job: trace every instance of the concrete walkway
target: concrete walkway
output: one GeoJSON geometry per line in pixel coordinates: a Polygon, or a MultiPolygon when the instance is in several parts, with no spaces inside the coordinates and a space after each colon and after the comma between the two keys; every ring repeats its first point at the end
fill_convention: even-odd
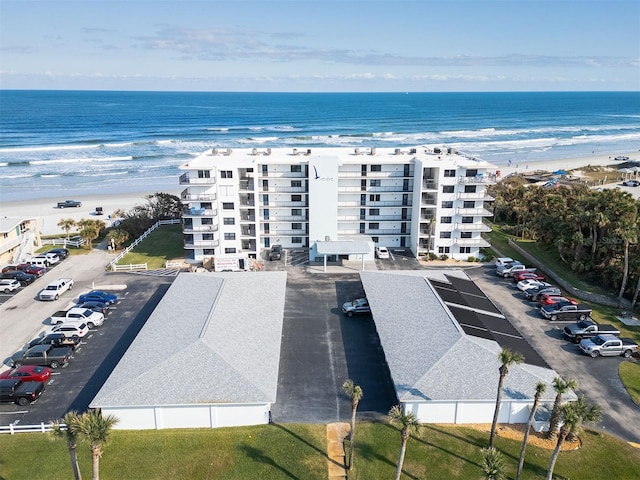
{"type": "Polygon", "coordinates": [[[344,480],[348,479],[345,458],[344,442],[350,431],[350,423],[331,423],[327,425],[327,446],[328,468],[328,480],[344,480]]]}

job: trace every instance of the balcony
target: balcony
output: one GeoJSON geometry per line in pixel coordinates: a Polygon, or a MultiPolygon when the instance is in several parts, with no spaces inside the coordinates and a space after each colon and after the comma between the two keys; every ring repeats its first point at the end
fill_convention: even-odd
{"type": "Polygon", "coordinates": [[[398,235],[407,236],[411,234],[410,228],[407,228],[405,232],[401,229],[366,229],[364,233],[357,229],[338,230],[337,234],[340,236],[367,235],[373,236],[388,235],[398,235]]]}
{"type": "Polygon", "coordinates": [[[211,202],[215,201],[217,197],[215,193],[199,194],[193,193],[189,193],[187,189],[182,192],[180,196],[182,202],[193,202],[198,201],[207,202],[211,202]]]}
{"type": "Polygon", "coordinates": [[[364,179],[368,179],[403,178],[413,178],[413,169],[411,169],[408,175],[405,175],[404,171],[389,171],[375,172],[369,171],[365,172],[357,171],[342,171],[338,174],[340,178],[349,178],[354,179],[359,178],[364,179]]]}
{"type": "Polygon", "coordinates": [[[255,215],[241,215],[240,217],[240,221],[243,222],[255,222],[256,220],[256,219],[255,215]]]}
{"type": "Polygon", "coordinates": [[[218,225],[198,225],[194,226],[192,225],[184,224],[182,232],[186,234],[195,233],[209,233],[218,231],[218,225]]]}
{"type": "Polygon", "coordinates": [[[433,190],[437,191],[438,189],[438,185],[436,182],[432,181],[425,181],[423,180],[421,188],[423,189],[421,190],[433,190]]]}
{"type": "Polygon", "coordinates": [[[204,240],[184,241],[184,249],[207,248],[215,248],[219,246],[219,239],[213,240],[204,240]]]}
{"type": "Polygon", "coordinates": [[[402,200],[394,201],[373,201],[368,199],[364,202],[359,200],[338,202],[338,207],[363,207],[367,206],[372,207],[409,207],[413,204],[411,199],[408,199],[406,202],[402,200]]]}
{"type": "Polygon", "coordinates": [[[242,191],[253,191],[255,187],[255,185],[253,179],[240,179],[239,184],[239,190],[242,191]]]}
{"type": "Polygon", "coordinates": [[[456,199],[465,200],[474,200],[491,202],[496,199],[492,197],[483,191],[479,192],[461,192],[456,195],[456,199]]]}
{"type": "Polygon", "coordinates": [[[454,245],[462,246],[485,247],[489,247],[491,244],[484,239],[480,237],[476,238],[454,238],[453,241],[454,245]]]}
{"type": "Polygon", "coordinates": [[[217,216],[217,209],[209,209],[192,207],[190,208],[185,208],[183,211],[183,217],[187,218],[191,217],[210,216],[217,216]]]}
{"type": "Polygon", "coordinates": [[[183,173],[179,178],[179,185],[212,185],[216,183],[215,177],[209,178],[194,178],[187,173],[183,173]]]}
{"type": "Polygon", "coordinates": [[[256,232],[255,228],[248,228],[242,227],[241,230],[241,236],[244,237],[254,237],[256,236],[256,232]]]}
{"type": "Polygon", "coordinates": [[[261,172],[261,178],[307,178],[307,175],[303,172],[297,172],[275,171],[271,171],[267,172],[261,172]]]}
{"type": "Polygon", "coordinates": [[[367,185],[364,189],[360,186],[338,186],[338,193],[372,193],[393,192],[397,192],[408,193],[413,191],[412,186],[410,185],[406,187],[402,185],[392,186],[371,186],[367,185]]]}
{"type": "Polygon", "coordinates": [[[354,215],[348,215],[338,216],[337,219],[339,222],[352,221],[410,221],[412,216],[408,214],[404,219],[401,215],[369,215],[361,216],[356,214],[354,215]]]}
{"type": "Polygon", "coordinates": [[[495,184],[497,180],[496,174],[479,174],[471,177],[466,177],[462,176],[458,177],[458,183],[463,184],[495,184]]]}
{"type": "Polygon", "coordinates": [[[468,216],[478,216],[487,217],[494,216],[492,212],[486,209],[482,208],[456,208],[456,214],[468,216]]]}
{"type": "Polygon", "coordinates": [[[459,231],[472,232],[487,232],[491,231],[491,227],[483,223],[455,223],[455,229],[459,231]]]}

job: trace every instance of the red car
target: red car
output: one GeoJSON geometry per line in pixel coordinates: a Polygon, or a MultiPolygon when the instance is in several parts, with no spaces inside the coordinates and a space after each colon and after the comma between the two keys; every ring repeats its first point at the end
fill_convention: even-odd
{"type": "Polygon", "coordinates": [[[554,296],[543,294],[539,300],[542,305],[549,305],[559,303],[570,303],[576,305],[579,303],[576,300],[571,298],[559,296],[554,296]]]}
{"type": "Polygon", "coordinates": [[[24,264],[20,264],[16,266],[16,270],[20,270],[26,273],[32,274],[39,278],[46,273],[47,269],[43,267],[31,264],[25,263],[24,264]]]}
{"type": "Polygon", "coordinates": [[[514,273],[513,278],[514,282],[517,283],[520,281],[527,279],[537,280],[541,281],[545,281],[546,277],[542,275],[538,274],[534,272],[519,272],[515,274],[514,273]]]}
{"type": "Polygon", "coordinates": [[[23,380],[24,382],[33,381],[44,382],[48,380],[51,375],[51,370],[49,367],[34,365],[23,365],[23,366],[6,371],[0,374],[0,379],[11,379],[15,378],[23,380]]]}

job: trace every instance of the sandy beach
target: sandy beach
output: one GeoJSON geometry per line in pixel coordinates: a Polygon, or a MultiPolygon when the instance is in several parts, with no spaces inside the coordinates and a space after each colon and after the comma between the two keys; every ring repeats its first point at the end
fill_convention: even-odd
{"type": "MultiPolygon", "coordinates": [[[[121,209],[127,211],[137,205],[146,203],[145,196],[156,192],[142,191],[116,194],[81,196],[72,199],[82,201],[82,207],[78,208],[57,209],[57,202],[65,200],[65,198],[55,197],[16,202],[6,202],[0,203],[0,216],[5,217],[37,217],[39,221],[40,233],[44,235],[64,233],[57,225],[62,218],[71,218],[77,221],[84,218],[101,219],[108,225],[110,221],[109,217],[116,210],[121,209]],[[95,215],[95,210],[98,206],[102,207],[104,212],[102,216],[95,215]]],[[[525,163],[521,162],[497,166],[502,178],[515,173],[532,173],[539,170],[551,172],[562,169],[568,171],[582,168],[589,165],[596,166],[609,166],[613,165],[611,178],[612,182],[601,186],[601,188],[621,188],[640,199],[640,187],[622,187],[620,180],[623,174],[618,172],[616,166],[624,162],[614,160],[615,156],[622,155],[634,160],[640,158],[634,153],[607,156],[597,155],[587,157],[551,160],[525,163]]],[[[166,191],[178,196],[181,190],[166,191]]]]}
{"type": "MultiPolygon", "coordinates": [[[[79,196],[72,198],[83,203],[80,208],[69,208],[61,209],[57,208],[57,203],[66,199],[64,198],[56,197],[16,202],[0,203],[0,216],[5,217],[23,217],[38,218],[39,227],[41,235],[61,234],[65,232],[57,224],[63,219],[71,218],[76,221],[86,218],[91,219],[101,219],[108,227],[110,223],[109,217],[115,211],[120,209],[126,211],[131,210],[135,205],[144,205],[147,201],[144,197],[154,192],[138,192],[103,195],[79,196]],[[103,215],[95,215],[96,207],[103,207],[103,215]]],[[[180,190],[164,192],[179,196],[180,190]]]]}

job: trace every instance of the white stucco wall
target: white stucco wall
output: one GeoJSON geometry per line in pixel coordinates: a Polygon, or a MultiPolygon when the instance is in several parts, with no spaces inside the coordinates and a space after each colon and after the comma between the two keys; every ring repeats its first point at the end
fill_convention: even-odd
{"type": "Polygon", "coordinates": [[[116,416],[121,421],[113,428],[124,430],[162,429],[175,428],[211,428],[265,424],[269,423],[270,404],[219,404],[215,405],[186,405],[164,406],[126,407],[102,407],[102,413],[116,416]]]}
{"type": "MultiPolygon", "coordinates": [[[[421,423],[453,423],[457,424],[472,423],[492,423],[495,406],[495,402],[485,401],[447,401],[435,402],[410,402],[404,403],[404,412],[413,412],[421,423]]],[[[498,423],[524,423],[528,422],[529,406],[534,402],[518,401],[504,401],[501,406],[498,423]]]]}

